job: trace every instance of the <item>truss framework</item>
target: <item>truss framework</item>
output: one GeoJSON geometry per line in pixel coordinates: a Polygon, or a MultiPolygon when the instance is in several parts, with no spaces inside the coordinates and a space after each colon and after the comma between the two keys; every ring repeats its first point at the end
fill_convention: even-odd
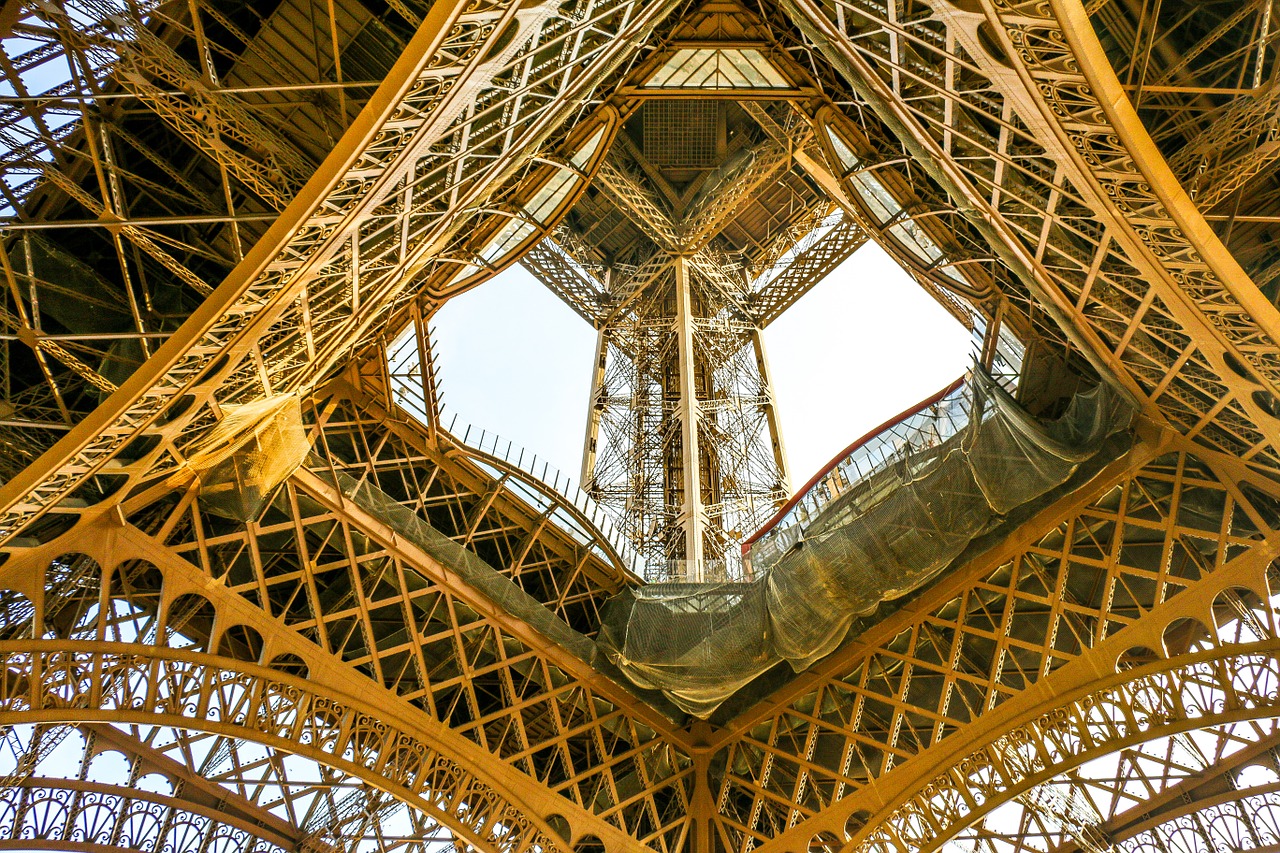
{"type": "MultiPolygon", "coordinates": [[[[421,849],[743,851],[942,849],[1193,850],[1275,844],[1278,536],[1275,259],[1267,250],[1275,203],[1273,10],[1270,2],[1138,5],[1116,0],[856,2],[689,6],[629,3],[414,5],[405,0],[375,13],[356,3],[286,3],[255,18],[229,3],[7,5],[2,50],[5,220],[0,601],[0,831],[7,845],[35,835],[96,851],[162,843],[178,850],[421,849]],[[1141,440],[1131,454],[968,556],[940,583],[858,625],[854,640],[801,676],[768,684],[767,698],[698,724],[620,683],[589,653],[601,606],[637,579],[551,488],[468,450],[396,406],[379,336],[412,314],[422,321],[466,266],[571,165],[581,181],[537,228],[556,234],[524,259],[599,330],[596,438],[611,436],[590,468],[657,507],[631,536],[665,558],[687,559],[694,518],[706,560],[754,510],[717,514],[727,469],[748,469],[741,493],[768,503],[783,480],[757,332],[862,239],[877,239],[960,314],[1011,327],[1029,344],[1028,365],[1111,376],[1144,406],[1141,440]],[[690,50],[760,50],[783,80],[744,77],[736,53],[716,65],[715,97],[752,99],[756,153],[685,199],[664,195],[617,141],[608,159],[573,164],[581,143],[561,123],[611,133],[647,100],[643,74],[690,50]],[[181,463],[230,403],[282,391],[304,395],[316,453],[247,524],[210,514],[181,463]],[[777,184],[783,166],[825,202],[788,207],[739,267],[724,247],[748,198],[728,190],[777,184]],[[573,216],[593,175],[643,221],[648,239],[601,258],[605,237],[573,216]],[[39,91],[28,85],[57,58],[70,76],[39,91]],[[704,512],[679,517],[696,470],[704,512]],[[439,535],[419,540],[395,525],[411,515],[439,535]],[[307,50],[285,49],[284,25],[301,23],[307,50]],[[680,43],[680,25],[712,36],[700,48],[680,43]],[[99,316],[71,317],[73,297],[99,316]]],[[[705,99],[691,75],[660,96],[705,99]]]]}

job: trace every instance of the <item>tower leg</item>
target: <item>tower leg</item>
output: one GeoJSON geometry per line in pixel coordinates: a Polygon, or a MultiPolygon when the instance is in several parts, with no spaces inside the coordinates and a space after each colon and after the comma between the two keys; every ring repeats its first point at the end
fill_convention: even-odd
{"type": "Polygon", "coordinates": [[[772,378],[761,329],[755,326],[750,333],[760,379],[760,389],[763,407],[765,412],[771,445],[778,474],[778,482],[783,491],[790,493],[791,489],[789,471],[781,428],[777,415],[777,407],[772,378]]]}
{"type": "Polygon", "coordinates": [[[694,320],[692,308],[692,295],[686,259],[678,256],[675,261],[676,289],[676,305],[675,328],[677,338],[680,391],[679,409],[681,422],[683,477],[683,492],[680,520],[685,532],[685,557],[688,567],[686,581],[697,582],[704,580],[703,546],[705,518],[702,496],[701,458],[698,431],[699,409],[696,378],[696,355],[694,351],[694,320]]]}
{"type": "Polygon", "coordinates": [[[595,471],[600,425],[604,407],[605,385],[605,373],[608,345],[608,340],[605,328],[600,328],[598,334],[589,395],[582,467],[580,481],[586,490],[591,491],[595,471]]]}

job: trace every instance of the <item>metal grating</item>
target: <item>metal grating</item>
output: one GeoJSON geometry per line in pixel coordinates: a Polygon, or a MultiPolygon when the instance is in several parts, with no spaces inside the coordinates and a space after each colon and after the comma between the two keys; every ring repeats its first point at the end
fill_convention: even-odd
{"type": "Polygon", "coordinates": [[[645,156],[657,166],[671,168],[711,168],[717,165],[716,143],[719,103],[712,101],[678,100],[649,101],[643,108],[643,143],[645,156]]]}

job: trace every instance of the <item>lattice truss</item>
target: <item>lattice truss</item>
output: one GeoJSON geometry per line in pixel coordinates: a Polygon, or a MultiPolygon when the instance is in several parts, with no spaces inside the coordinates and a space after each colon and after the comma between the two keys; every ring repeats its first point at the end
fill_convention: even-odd
{"type": "Polygon", "coordinates": [[[1272,3],[1097,0],[694,3],[237,3],[58,0],[0,8],[3,274],[0,423],[0,841],[81,849],[261,850],[710,851],[1086,850],[1187,851],[1264,848],[1277,842],[1280,504],[1275,227],[1275,31],[1272,3]],[[685,484],[698,476],[704,560],[731,546],[783,483],[757,332],[865,239],[875,239],[960,318],[1013,329],[1028,347],[1023,396],[1049,411],[1081,375],[1108,377],[1143,408],[1135,449],[973,546],[939,582],[860,621],[847,644],[797,678],[775,673],[704,723],[625,685],[593,651],[606,600],[640,580],[575,502],[501,458],[467,447],[440,428],[426,331],[414,330],[420,364],[392,377],[383,346],[408,321],[424,326],[439,302],[521,259],[599,330],[595,484],[651,560],[690,559],[685,484]],[[313,451],[246,522],[216,514],[185,462],[234,404],[293,395],[313,451]],[[649,103],[708,98],[742,103],[716,139],[719,108],[689,107],[688,139],[709,147],[656,159],[701,174],[658,181],[640,131],[649,103]],[[422,384],[418,423],[394,392],[410,379],[422,384]]]}
{"type": "MultiPolygon", "coordinates": [[[[635,545],[648,578],[687,577],[689,559],[678,510],[683,504],[682,433],[680,419],[680,352],[670,310],[662,314],[661,307],[674,302],[675,275],[669,273],[654,289],[648,309],[658,311],[657,316],[635,312],[609,325],[600,333],[605,363],[593,403],[595,465],[588,486],[606,507],[616,508],[624,534],[635,545]]],[[[774,445],[773,402],[761,353],[758,328],[738,318],[700,277],[693,272],[695,309],[690,331],[699,417],[697,435],[703,466],[701,505],[706,518],[702,549],[714,577],[740,575],[740,541],[765,522],[788,493],[774,445]]]]}
{"type": "Polygon", "coordinates": [[[599,425],[596,444],[597,461],[589,485],[605,506],[623,507],[620,519],[624,535],[639,545],[637,550],[645,565],[666,570],[667,560],[683,552],[685,542],[675,511],[669,508],[666,486],[667,459],[678,460],[681,440],[678,421],[667,410],[662,380],[673,375],[669,363],[675,360],[675,336],[669,319],[660,317],[654,322],[637,317],[616,326],[603,336],[605,365],[600,385],[605,393],[597,392],[592,406],[598,410],[599,425]]]}
{"type": "Polygon", "coordinates": [[[5,367],[4,470],[9,478],[110,392],[159,346],[259,238],[352,121],[407,36],[403,20],[386,25],[358,4],[317,9],[304,25],[302,4],[252,8],[199,3],[181,11],[170,5],[86,1],[8,7],[0,62],[7,83],[0,124],[4,150],[3,189],[10,238],[6,241],[3,363],[5,367]],[[46,231],[50,220],[59,220],[60,232],[46,231]],[[354,79],[341,68],[344,52],[354,79]]]}
{"type": "MultiPolygon", "coordinates": [[[[673,192],[660,176],[647,180],[640,171],[650,162],[637,150],[628,158],[612,152],[598,175],[618,206],[584,200],[569,214],[584,230],[565,224],[526,257],[524,264],[599,329],[600,341],[583,474],[589,492],[614,512],[651,577],[739,574],[741,541],[768,518],[789,492],[760,330],[866,239],[856,221],[829,202],[821,203],[783,148],[761,131],[758,143],[739,138],[740,155],[702,178],[702,187],[684,210],[659,197],[654,181],[673,192]],[[764,187],[786,199],[791,209],[769,212],[773,218],[751,254],[736,246],[720,229],[738,227],[764,187]],[[595,261],[623,240],[630,242],[608,266],[595,261]],[[638,220],[645,230],[629,234],[638,220]]],[[[645,134],[653,133],[658,118],[648,109],[645,134]]]]}
{"type": "MultiPolygon", "coordinates": [[[[55,837],[75,841],[77,821],[106,819],[66,804],[64,830],[34,796],[42,767],[65,773],[68,731],[79,748],[101,728],[171,783],[199,781],[199,790],[172,795],[197,829],[156,825],[116,811],[121,842],[160,832],[174,844],[252,826],[230,849],[345,849],[351,842],[377,849],[430,849],[446,840],[487,849],[554,849],[575,820],[571,800],[598,838],[645,837],[656,846],[676,848],[687,818],[689,759],[654,732],[653,722],[670,723],[652,711],[635,720],[615,702],[627,693],[592,669],[572,644],[554,645],[444,573],[424,574],[414,566],[439,565],[425,552],[366,514],[330,482],[375,484],[378,493],[427,517],[449,545],[492,560],[494,580],[588,632],[606,595],[629,581],[598,555],[532,510],[519,485],[488,475],[482,463],[444,456],[412,430],[387,434],[385,410],[347,386],[336,386],[318,422],[324,427],[323,456],[300,472],[251,531],[203,511],[195,493],[146,504],[125,534],[152,556],[101,568],[125,552],[112,544],[57,556],[20,591],[6,592],[4,641],[35,640],[50,655],[45,663],[12,646],[9,664],[21,658],[51,675],[36,694],[6,694],[5,708],[54,709],[61,720],[99,719],[99,725],[11,728],[7,745],[16,834],[35,820],[55,837]],[[541,785],[564,785],[568,801],[529,823],[547,804],[508,800],[511,779],[495,780],[482,758],[490,749],[541,785]],[[210,821],[210,791],[230,798],[241,822],[210,821]],[[92,665],[66,650],[104,643],[116,651],[92,665]],[[123,725],[127,707],[139,710],[136,727],[123,725]],[[614,803],[615,818],[598,820],[606,802],[614,803]]],[[[115,795],[146,771],[93,794],[115,795]]],[[[163,812],[164,791],[145,807],[163,812]]]]}

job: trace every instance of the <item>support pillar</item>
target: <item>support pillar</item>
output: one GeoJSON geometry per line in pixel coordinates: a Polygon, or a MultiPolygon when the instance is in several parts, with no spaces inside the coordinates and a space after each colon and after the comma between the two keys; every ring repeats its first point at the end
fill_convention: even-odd
{"type": "Polygon", "coordinates": [[[608,343],[606,331],[607,327],[603,326],[597,331],[597,342],[590,386],[580,483],[590,492],[595,473],[598,439],[606,392],[604,385],[608,343]]]}
{"type": "Polygon", "coordinates": [[[760,389],[763,402],[762,407],[766,415],[771,445],[779,477],[779,485],[790,495],[791,487],[782,432],[777,416],[776,399],[772,382],[772,377],[760,327],[754,327],[750,334],[760,379],[760,389]]]}
{"type": "Polygon", "coordinates": [[[674,263],[676,306],[675,329],[677,340],[680,396],[679,407],[682,435],[683,490],[680,520],[685,532],[685,557],[688,567],[687,581],[702,582],[704,573],[703,548],[705,517],[702,498],[701,461],[698,428],[699,409],[697,395],[696,370],[696,357],[694,351],[694,319],[692,309],[692,294],[686,257],[677,256],[674,263]]]}

